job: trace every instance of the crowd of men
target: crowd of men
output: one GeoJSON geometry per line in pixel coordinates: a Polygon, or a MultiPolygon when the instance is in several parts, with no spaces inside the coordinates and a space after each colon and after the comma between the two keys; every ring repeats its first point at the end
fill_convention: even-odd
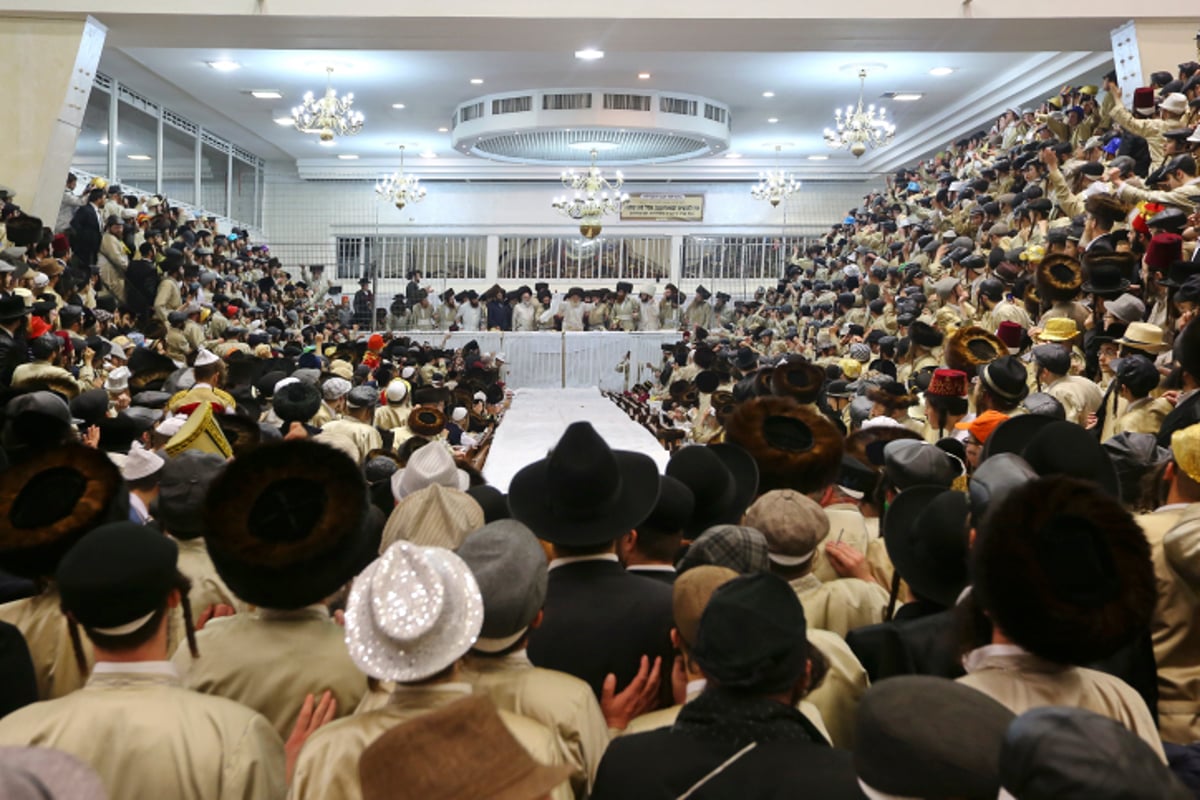
{"type": "Polygon", "coordinates": [[[295,277],[241,231],[222,235],[157,198],[135,199],[95,182],[81,194],[70,183],[53,229],[3,195],[0,282],[0,498],[0,797],[223,798],[842,798],[1186,798],[1200,792],[1200,269],[1199,64],[1186,63],[1137,90],[1128,111],[1117,85],[1068,87],[1037,110],[1012,109],[994,126],[895,176],[750,299],[619,284],[615,293],[541,287],[432,299],[412,273],[394,329],[682,329],[654,379],[631,388],[625,401],[659,413],[695,443],[674,449],[663,474],[645,454],[613,450],[586,421],[570,425],[547,457],[521,468],[503,493],[477,469],[509,400],[503,355],[378,332],[369,287],[335,305],[320,270],[295,277]]]}

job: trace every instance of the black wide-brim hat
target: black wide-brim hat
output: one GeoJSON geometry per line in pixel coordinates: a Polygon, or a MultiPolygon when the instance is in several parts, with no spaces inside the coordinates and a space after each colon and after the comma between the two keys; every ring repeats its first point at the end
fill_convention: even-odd
{"type": "MultiPolygon", "coordinates": [[[[1075,423],[1062,420],[1052,420],[1051,424],[1038,429],[1021,451],[1022,458],[1042,477],[1062,475],[1094,483],[1113,498],[1120,498],[1119,478],[1110,456],[1093,434],[1075,423]]],[[[993,436],[1002,426],[998,426],[993,436]]]]}
{"type": "Polygon", "coordinates": [[[571,547],[591,547],[610,543],[648,518],[657,503],[659,491],[659,475],[655,462],[644,454],[610,449],[589,422],[577,422],[570,425],[548,456],[521,469],[509,484],[508,502],[513,518],[525,524],[540,538],[554,544],[571,547]]]}
{"type": "Polygon", "coordinates": [[[118,469],[106,455],[98,450],[77,445],[68,445],[40,452],[0,473],[0,568],[21,577],[38,578],[53,575],[60,559],[82,537],[101,524],[129,518],[128,494],[118,469]]]}
{"type": "Polygon", "coordinates": [[[131,392],[135,394],[144,390],[156,390],[161,388],[163,384],[178,368],[174,361],[168,357],[147,348],[136,348],[130,355],[127,363],[130,373],[129,383],[131,392]]]}
{"type": "Polygon", "coordinates": [[[205,499],[204,514],[208,552],[220,577],[240,599],[261,607],[285,610],[303,608],[335,593],[373,559],[377,545],[368,534],[368,496],[364,475],[350,458],[331,447],[309,440],[295,440],[263,445],[231,462],[214,480],[205,499]]]}
{"type": "Polygon", "coordinates": [[[1082,291],[1108,298],[1116,297],[1127,290],[1131,284],[1130,280],[1137,268],[1138,257],[1129,252],[1101,252],[1094,254],[1085,254],[1083,260],[1085,275],[1082,291]]]}
{"type": "Polygon", "coordinates": [[[969,543],[968,526],[969,504],[966,493],[937,486],[915,486],[901,491],[889,505],[883,521],[883,537],[888,554],[896,570],[918,597],[933,601],[946,608],[953,607],[968,582],[968,561],[969,543]]]}
{"type": "Polygon", "coordinates": [[[757,397],[739,405],[726,422],[726,441],[741,447],[753,458],[759,469],[759,492],[786,488],[805,493],[819,490],[831,484],[838,476],[843,452],[842,435],[830,421],[817,411],[787,398],[771,397],[757,397]]]}
{"type": "Polygon", "coordinates": [[[1040,430],[1054,422],[1059,421],[1052,417],[1038,414],[1018,414],[1002,422],[992,431],[985,444],[981,456],[981,461],[1001,453],[1012,453],[1020,456],[1026,446],[1040,430]]]}
{"type": "Polygon", "coordinates": [[[743,514],[758,494],[759,474],[756,462],[746,450],[735,444],[724,442],[708,445],[708,449],[714,452],[733,476],[736,488],[734,501],[726,516],[731,524],[739,523],[743,514]]]}

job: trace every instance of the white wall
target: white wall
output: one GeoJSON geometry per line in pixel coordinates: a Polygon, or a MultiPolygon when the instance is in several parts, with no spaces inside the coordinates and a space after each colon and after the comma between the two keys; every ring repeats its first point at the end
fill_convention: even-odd
{"type": "MultiPolygon", "coordinates": [[[[511,234],[569,236],[577,231],[576,225],[550,207],[551,199],[563,191],[556,183],[507,183],[429,182],[426,201],[400,211],[376,198],[372,181],[301,181],[292,165],[274,164],[268,166],[264,206],[264,230],[273,251],[287,265],[336,262],[332,238],[338,235],[388,234],[393,235],[457,234],[492,235],[511,234]]],[[[700,234],[812,235],[822,233],[860,203],[863,195],[882,184],[878,182],[828,182],[808,181],[787,203],[775,208],[750,196],[751,183],[669,184],[625,184],[626,192],[703,193],[706,197],[703,223],[608,222],[603,229],[607,235],[669,235],[675,237],[700,234]]],[[[495,273],[495,264],[489,264],[489,280],[495,273]]]]}

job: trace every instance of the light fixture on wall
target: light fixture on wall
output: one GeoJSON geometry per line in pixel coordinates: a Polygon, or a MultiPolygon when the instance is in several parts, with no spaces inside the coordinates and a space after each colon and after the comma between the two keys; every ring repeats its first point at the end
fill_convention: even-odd
{"type": "Polygon", "coordinates": [[[772,207],[776,207],[789,196],[799,191],[801,184],[789,173],[779,168],[779,155],[783,146],[776,144],[775,150],[776,169],[760,173],[758,182],[751,190],[752,198],[759,200],[767,200],[772,207]]]}
{"type": "Polygon", "coordinates": [[[895,125],[886,119],[886,110],[873,104],[864,108],[864,91],[867,72],[864,68],[859,71],[860,85],[860,92],[857,105],[835,110],[835,129],[826,128],[824,132],[825,141],[831,147],[837,149],[846,149],[856,157],[861,157],[869,147],[878,148],[891,143],[895,133],[895,125]]]}
{"type": "Polygon", "coordinates": [[[392,203],[398,209],[402,209],[409,205],[421,202],[426,196],[426,188],[420,185],[418,176],[404,174],[404,146],[400,145],[400,169],[376,185],[375,190],[378,197],[382,200],[392,203]]]}
{"type": "Polygon", "coordinates": [[[629,195],[621,192],[624,178],[619,171],[615,173],[615,179],[610,181],[604,177],[596,164],[597,150],[593,149],[590,154],[591,160],[590,166],[586,173],[578,173],[573,169],[563,172],[561,178],[564,187],[574,193],[571,199],[564,195],[553,199],[552,207],[571,219],[579,221],[580,234],[587,239],[593,239],[601,233],[603,217],[619,213],[622,203],[628,201],[629,195]]]}
{"type": "Polygon", "coordinates": [[[311,91],[305,94],[301,105],[295,107],[292,111],[296,129],[304,133],[317,133],[322,141],[330,141],[336,136],[344,136],[357,134],[363,129],[364,117],[361,112],[351,110],[354,97],[352,92],[340,98],[331,85],[333,67],[327,67],[327,87],[323,96],[317,99],[311,91]]]}

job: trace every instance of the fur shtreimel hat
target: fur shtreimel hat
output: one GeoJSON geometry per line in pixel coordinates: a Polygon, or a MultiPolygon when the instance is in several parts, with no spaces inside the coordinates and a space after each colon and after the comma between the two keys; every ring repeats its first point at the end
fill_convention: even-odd
{"type": "Polygon", "coordinates": [[[900,383],[896,381],[887,381],[878,386],[872,386],[867,389],[866,396],[870,400],[883,406],[889,410],[911,407],[919,402],[920,398],[917,393],[911,393],[900,383]]]}
{"type": "Polygon", "coordinates": [[[1045,257],[1038,266],[1036,277],[1037,291],[1042,298],[1052,301],[1069,301],[1079,294],[1083,280],[1082,266],[1078,260],[1062,254],[1052,254],[1045,257]]]}
{"type": "Polygon", "coordinates": [[[740,404],[730,416],[726,424],[726,441],[738,445],[747,451],[759,466],[759,493],[780,489],[791,489],[804,493],[820,490],[835,480],[840,469],[843,450],[842,436],[830,421],[818,412],[787,398],[773,397],[759,397],[740,404]]]}
{"type": "Polygon", "coordinates": [[[998,337],[978,326],[968,326],[958,330],[946,341],[945,354],[946,363],[950,368],[961,370],[973,376],[979,367],[987,364],[1000,357],[1008,354],[1008,347],[998,337]]]}
{"type": "Polygon", "coordinates": [[[978,602],[1009,639],[1034,654],[1057,663],[1085,665],[1110,656],[1148,630],[1156,601],[1155,580],[1149,545],[1138,524],[1116,499],[1091,483],[1059,476],[1036,480],[1011,492],[984,520],[972,550],[974,587],[978,602]]]}
{"type": "Polygon", "coordinates": [[[231,462],[214,481],[206,497],[204,511],[208,551],[220,577],[241,600],[266,608],[297,609],[319,601],[336,592],[373,559],[377,544],[368,533],[368,499],[365,479],[353,460],[333,448],[309,439],[263,445],[231,462]]]}

